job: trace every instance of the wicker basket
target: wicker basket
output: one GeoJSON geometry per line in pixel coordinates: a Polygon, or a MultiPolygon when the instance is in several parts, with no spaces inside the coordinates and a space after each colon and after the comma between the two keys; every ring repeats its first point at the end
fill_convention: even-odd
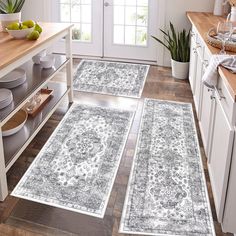
{"type": "MultiPolygon", "coordinates": [[[[222,49],[220,48],[222,48],[222,44],[221,40],[215,38],[216,34],[217,36],[216,29],[214,28],[212,28],[208,31],[207,36],[207,43],[216,48],[222,49]]],[[[231,41],[227,41],[225,45],[225,50],[228,51],[236,53],[236,42],[231,41]]]]}

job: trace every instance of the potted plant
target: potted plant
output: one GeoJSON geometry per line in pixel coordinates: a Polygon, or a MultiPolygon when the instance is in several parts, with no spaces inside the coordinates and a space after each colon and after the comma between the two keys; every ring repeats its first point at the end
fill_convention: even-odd
{"type": "Polygon", "coordinates": [[[19,22],[21,19],[21,10],[25,2],[25,0],[0,0],[0,21],[2,25],[3,31],[5,31],[6,26],[13,22],[19,22]]]}
{"type": "Polygon", "coordinates": [[[170,31],[168,30],[165,32],[164,30],[160,30],[164,35],[164,40],[161,40],[154,36],[152,36],[156,41],[160,43],[165,47],[167,48],[171,55],[172,75],[174,77],[180,79],[187,79],[188,77],[189,68],[190,54],[190,32],[186,32],[185,28],[180,32],[176,32],[176,31],[172,23],[170,21],[170,31]]]}

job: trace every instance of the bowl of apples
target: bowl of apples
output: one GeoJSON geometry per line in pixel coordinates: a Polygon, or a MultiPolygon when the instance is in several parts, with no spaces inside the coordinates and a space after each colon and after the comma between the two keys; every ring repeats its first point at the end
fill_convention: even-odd
{"type": "Polygon", "coordinates": [[[31,20],[30,20],[20,23],[16,22],[12,23],[11,24],[7,26],[6,30],[12,37],[17,39],[21,39],[25,38],[33,32],[35,28],[35,22],[31,20]]]}

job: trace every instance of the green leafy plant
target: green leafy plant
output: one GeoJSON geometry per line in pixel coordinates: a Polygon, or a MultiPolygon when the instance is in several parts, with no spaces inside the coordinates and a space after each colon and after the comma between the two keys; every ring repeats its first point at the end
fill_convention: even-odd
{"type": "Polygon", "coordinates": [[[20,12],[25,2],[25,0],[0,0],[0,14],[7,14],[16,13],[20,12]]]}
{"type": "Polygon", "coordinates": [[[170,21],[170,30],[165,31],[161,29],[160,30],[164,35],[164,40],[161,40],[154,36],[151,37],[154,38],[154,39],[165,47],[170,51],[171,57],[174,60],[180,62],[189,62],[190,58],[190,31],[188,32],[184,29],[180,32],[176,32],[176,31],[172,23],[170,21]]]}

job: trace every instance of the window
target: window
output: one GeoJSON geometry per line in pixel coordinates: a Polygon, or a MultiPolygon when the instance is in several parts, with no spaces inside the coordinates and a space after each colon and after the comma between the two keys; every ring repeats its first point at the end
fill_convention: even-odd
{"type": "Polygon", "coordinates": [[[132,45],[145,46],[147,45],[147,37],[148,15],[148,0],[114,0],[114,24],[113,43],[116,44],[132,45]]]}
{"type": "Polygon", "coordinates": [[[60,21],[63,22],[69,22],[74,24],[75,25],[72,31],[72,34],[73,40],[83,41],[86,42],[91,42],[92,38],[92,31],[91,27],[92,23],[92,1],[90,0],[60,0],[60,21]]]}

